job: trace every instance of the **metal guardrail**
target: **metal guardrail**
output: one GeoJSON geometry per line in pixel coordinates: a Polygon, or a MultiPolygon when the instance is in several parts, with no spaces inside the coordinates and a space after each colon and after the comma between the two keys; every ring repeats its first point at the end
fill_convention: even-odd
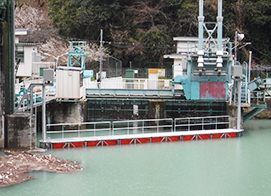
{"type": "Polygon", "coordinates": [[[166,89],[171,90],[172,88],[172,80],[170,79],[159,79],[155,80],[146,78],[124,78],[119,77],[115,78],[106,78],[101,81],[103,82],[91,81],[85,81],[84,84],[86,88],[97,89],[99,89],[99,87],[103,89],[140,89],[144,90],[151,89],[166,89]]]}
{"type": "Polygon", "coordinates": [[[123,78],[123,88],[126,89],[171,89],[172,87],[172,79],[154,79],[136,78],[123,78]]]}
{"type": "Polygon", "coordinates": [[[76,123],[48,124],[46,125],[47,129],[51,130],[52,128],[56,128],[56,130],[52,131],[47,131],[47,134],[60,134],[61,136],[61,138],[65,138],[65,134],[68,133],[76,133],[77,135],[77,137],[81,137],[81,133],[85,133],[87,132],[92,134],[94,135],[90,135],[96,137],[96,132],[107,131],[108,131],[110,135],[111,129],[111,122],[109,121],[105,121],[101,122],[90,122],[76,123]]]}
{"type": "MultiPolygon", "coordinates": [[[[24,96],[18,96],[17,99],[19,101],[15,102],[16,109],[15,107],[15,114],[18,111],[24,112],[28,110],[30,105],[31,105],[30,100],[31,99],[30,96],[31,96],[30,94],[26,94],[26,96],[22,95],[24,96]]],[[[42,92],[37,92],[39,93],[34,92],[36,93],[33,93],[33,105],[37,105],[36,104],[41,102],[42,98],[42,92]]]]}
{"type": "Polygon", "coordinates": [[[175,118],[174,123],[174,130],[175,132],[180,131],[185,131],[202,130],[219,129],[228,128],[230,124],[230,116],[226,115],[224,116],[216,116],[200,117],[180,118],[175,118]]]}
{"type": "Polygon", "coordinates": [[[95,122],[73,123],[47,124],[46,138],[49,139],[48,134],[53,138],[89,137],[103,136],[120,135],[141,134],[156,133],[175,132],[182,131],[207,130],[222,129],[229,128],[230,122],[230,116],[209,116],[207,117],[201,117],[179,118],[171,119],[173,118],[159,119],[134,120],[118,121],[111,121],[95,122]]]}
{"type": "MultiPolygon", "coordinates": [[[[14,113],[23,112],[29,111],[31,109],[31,105],[34,106],[36,107],[38,104],[42,103],[42,92],[32,92],[32,96],[31,93],[31,87],[32,89],[36,86],[34,85],[43,85],[41,84],[37,84],[31,83],[33,84],[29,85],[28,89],[26,89],[25,93],[21,95],[20,94],[16,96],[15,105],[14,113]],[[31,100],[32,100],[32,104],[31,104],[31,100]]],[[[50,89],[46,89],[45,92],[45,101],[46,101],[53,99],[49,97],[50,93],[50,89]]]]}
{"type": "Polygon", "coordinates": [[[163,132],[171,132],[173,131],[172,126],[173,128],[173,119],[169,118],[165,119],[155,119],[141,120],[137,120],[117,121],[113,121],[112,124],[112,135],[114,135],[117,133],[115,132],[120,132],[122,134],[126,132],[126,134],[137,133],[135,134],[140,134],[148,133],[153,132],[151,133],[158,132],[156,133],[163,132]]]}

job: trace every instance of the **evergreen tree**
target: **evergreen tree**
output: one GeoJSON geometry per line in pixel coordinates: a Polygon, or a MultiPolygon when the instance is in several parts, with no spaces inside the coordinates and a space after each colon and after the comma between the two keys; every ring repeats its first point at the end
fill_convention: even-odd
{"type": "MultiPolygon", "coordinates": [[[[106,0],[48,0],[51,9],[49,14],[53,22],[54,27],[58,29],[61,36],[71,39],[80,39],[95,42],[99,42],[100,29],[104,29],[104,34],[105,46],[110,49],[112,55],[124,61],[124,65],[131,61],[137,61],[142,64],[150,61],[163,62],[162,55],[166,53],[176,52],[172,38],[176,36],[198,36],[198,1],[188,0],[137,0],[133,1],[117,0],[112,1],[106,0]]],[[[235,30],[246,35],[245,41],[252,42],[251,46],[242,48],[244,54],[248,54],[247,50],[251,49],[258,62],[267,62],[270,60],[271,48],[271,39],[269,35],[271,28],[270,22],[271,18],[271,5],[269,0],[223,0],[223,31],[224,37],[228,37],[234,42],[235,30]]],[[[217,11],[217,0],[204,0],[204,15],[206,21],[216,21],[217,11]]],[[[247,60],[246,55],[243,55],[243,59],[247,60]]],[[[239,58],[242,53],[240,52],[239,58]]]]}

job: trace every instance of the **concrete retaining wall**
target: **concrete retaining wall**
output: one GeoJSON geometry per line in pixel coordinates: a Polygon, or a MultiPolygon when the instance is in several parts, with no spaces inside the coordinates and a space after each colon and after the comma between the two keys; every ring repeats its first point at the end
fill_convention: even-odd
{"type": "Polygon", "coordinates": [[[8,135],[5,136],[9,139],[7,139],[7,145],[6,143],[7,148],[12,148],[19,149],[17,148],[24,149],[30,149],[35,147],[36,145],[36,132],[35,121],[31,119],[31,115],[29,114],[21,114],[19,115],[9,115],[6,117],[7,123],[8,135]]]}
{"type": "Polygon", "coordinates": [[[55,102],[55,101],[47,105],[46,110],[47,111],[46,116],[47,114],[47,123],[51,124],[64,123],[75,123],[84,122],[86,121],[87,107],[87,102],[85,101],[71,102],[55,102]]]}

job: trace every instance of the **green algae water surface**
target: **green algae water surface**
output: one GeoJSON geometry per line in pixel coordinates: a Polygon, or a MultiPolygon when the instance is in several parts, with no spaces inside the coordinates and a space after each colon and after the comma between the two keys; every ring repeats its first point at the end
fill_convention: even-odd
{"type": "Polygon", "coordinates": [[[271,195],[271,121],[265,120],[251,120],[245,124],[245,131],[242,137],[230,139],[219,139],[177,142],[163,143],[141,144],[121,146],[97,147],[81,148],[66,150],[48,150],[46,153],[62,158],[81,162],[85,170],[72,174],[60,174],[44,172],[34,172],[30,173],[35,179],[23,183],[18,185],[0,189],[0,195],[7,196],[52,195],[63,196],[75,195],[86,196],[95,196],[114,195],[119,196],[136,195],[162,195],[181,195],[190,196],[201,195],[205,196],[230,195],[246,196],[251,195],[271,195]]]}

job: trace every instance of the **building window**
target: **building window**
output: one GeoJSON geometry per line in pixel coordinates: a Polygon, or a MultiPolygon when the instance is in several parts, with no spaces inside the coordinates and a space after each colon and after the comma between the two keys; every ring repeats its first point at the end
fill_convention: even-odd
{"type": "Polygon", "coordinates": [[[15,56],[16,64],[19,62],[22,63],[24,63],[24,47],[22,46],[16,46],[15,56]]]}

